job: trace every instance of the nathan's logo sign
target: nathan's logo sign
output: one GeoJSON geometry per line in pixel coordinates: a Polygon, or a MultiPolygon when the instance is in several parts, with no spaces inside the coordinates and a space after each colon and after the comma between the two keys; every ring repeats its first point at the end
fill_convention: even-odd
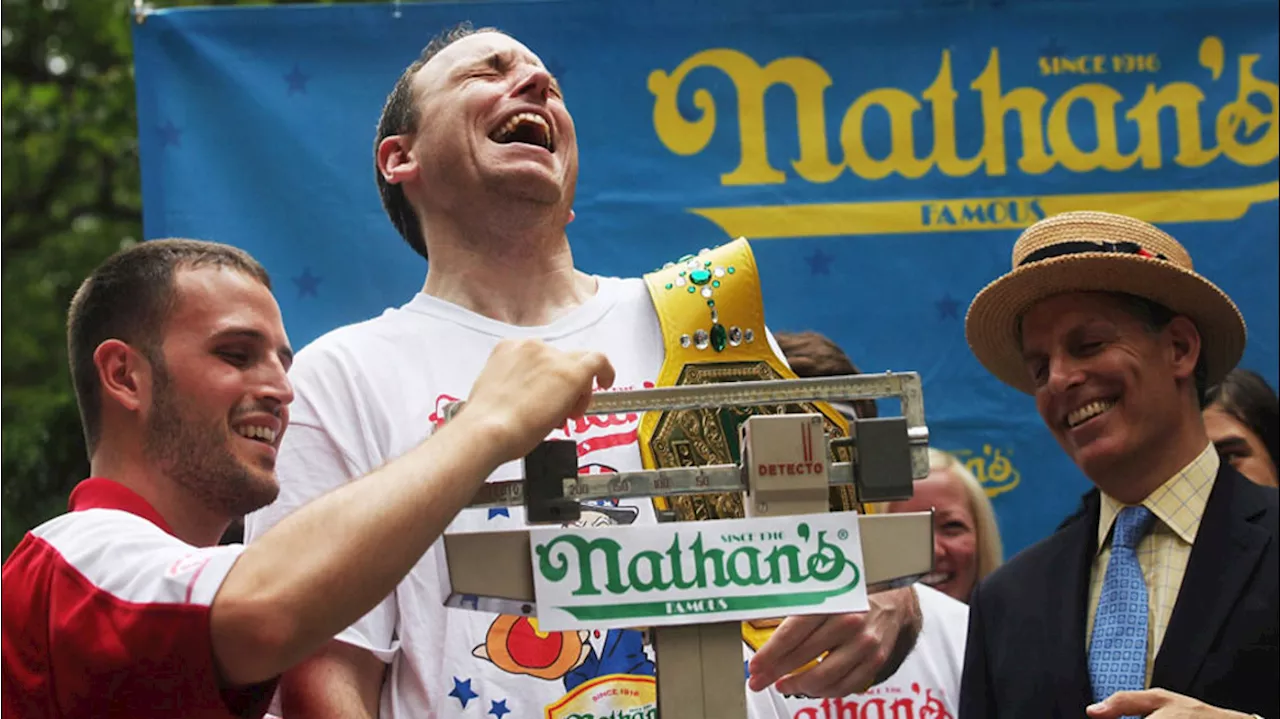
{"type": "MultiPolygon", "coordinates": [[[[1077,173],[1199,168],[1218,161],[1249,169],[1272,164],[1280,154],[1280,91],[1266,76],[1274,73],[1275,59],[1247,53],[1229,57],[1220,38],[1209,36],[1184,59],[1126,53],[1017,59],[1060,88],[1064,77],[1078,83],[1055,96],[1034,86],[1009,87],[1003,79],[1000,49],[991,48],[985,68],[973,78],[955,78],[949,49],[944,51],[933,82],[918,88],[881,87],[852,98],[837,129],[827,127],[830,76],[824,67],[805,57],[783,57],[762,66],[748,55],[729,48],[708,49],[690,56],[669,73],[657,69],[648,76],[656,135],[672,153],[688,156],[704,151],[718,127],[718,103],[707,89],[695,86],[690,74],[712,68],[727,76],[735,87],[739,164],[719,178],[724,186],[777,185],[796,177],[810,183],[829,184],[848,172],[867,181],[896,176],[917,180],[934,171],[947,178],[1006,176],[1013,169],[1034,178],[1058,167],[1077,173]],[[782,167],[769,159],[769,134],[779,141],[795,127],[799,157],[782,167]],[[784,87],[794,99],[795,118],[766,116],[765,96],[784,87]],[[887,116],[889,138],[873,136],[870,129],[887,116]],[[692,95],[693,110],[687,118],[678,99],[692,95]],[[977,145],[970,137],[982,139],[975,153],[966,156],[959,148],[977,145]],[[923,142],[915,132],[932,125],[923,142]],[[1206,96],[1227,97],[1211,106],[1206,96]]],[[[702,208],[691,210],[717,223],[730,235],[757,238],[991,229],[1026,226],[1048,215],[1076,209],[1110,210],[1158,222],[1237,219],[1253,204],[1277,199],[1280,187],[1271,173],[1257,176],[1260,184],[1230,187],[1065,195],[1059,194],[915,201],[702,208]]]]}
{"type": "Polygon", "coordinates": [[[1014,453],[1011,447],[994,447],[989,444],[984,444],[980,453],[967,449],[953,450],[952,454],[967,468],[980,483],[988,497],[994,497],[1017,488],[1020,484],[1020,472],[1014,465],[1010,458],[1014,453]]]}
{"type": "Polygon", "coordinates": [[[863,611],[868,609],[856,515],[841,513],[596,529],[543,528],[530,530],[539,626],[548,631],[574,629],[719,622],[785,615],[863,611]]]}

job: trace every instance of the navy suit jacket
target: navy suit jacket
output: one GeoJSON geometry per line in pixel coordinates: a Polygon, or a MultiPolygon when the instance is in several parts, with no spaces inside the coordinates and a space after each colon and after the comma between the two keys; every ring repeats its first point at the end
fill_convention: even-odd
{"type": "MultiPolygon", "coordinates": [[[[1163,642],[1153,665],[1151,686],[1194,697],[1210,705],[1280,719],[1280,663],[1278,659],[1280,516],[1277,490],[1252,484],[1223,461],[1209,497],[1163,642]]],[[[1093,701],[1085,639],[1091,566],[1097,549],[1098,491],[1087,493],[1082,509],[1048,538],[1020,553],[976,587],[970,602],[970,621],[958,719],[995,719],[1000,717],[1080,719],[1093,701]]]]}

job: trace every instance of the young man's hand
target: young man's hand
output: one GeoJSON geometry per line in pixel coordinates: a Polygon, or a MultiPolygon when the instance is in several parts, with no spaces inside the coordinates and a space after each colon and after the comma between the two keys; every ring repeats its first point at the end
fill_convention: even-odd
{"type": "Polygon", "coordinates": [[[614,369],[605,356],[597,352],[564,352],[537,340],[504,340],[496,346],[476,381],[460,417],[467,416],[468,422],[481,421],[496,432],[495,438],[506,461],[522,458],[569,418],[581,416],[589,405],[593,388],[609,388],[614,380],[614,369]]]}

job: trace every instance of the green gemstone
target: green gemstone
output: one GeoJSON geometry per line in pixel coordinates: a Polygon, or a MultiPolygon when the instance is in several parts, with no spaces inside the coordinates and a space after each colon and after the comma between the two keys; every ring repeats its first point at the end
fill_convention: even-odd
{"type": "Polygon", "coordinates": [[[734,274],[735,272],[735,268],[731,266],[727,268],[727,272],[730,274],[734,274]]]}
{"type": "Polygon", "coordinates": [[[717,323],[713,325],[710,334],[711,345],[717,353],[724,350],[727,345],[727,332],[723,325],[717,323]]]}
{"type": "Polygon", "coordinates": [[[665,289],[670,290],[673,288],[673,284],[672,283],[668,283],[665,285],[665,289]]]}
{"type": "Polygon", "coordinates": [[[687,289],[688,293],[694,293],[697,291],[695,286],[690,285],[687,289]]]}
{"type": "Polygon", "coordinates": [[[715,302],[716,301],[708,299],[707,302],[708,307],[715,307],[715,302]]]}
{"type": "Polygon", "coordinates": [[[682,270],[677,274],[681,277],[682,277],[686,276],[686,272],[682,270]]]}
{"type": "Polygon", "coordinates": [[[711,273],[706,270],[694,270],[689,275],[689,280],[696,285],[703,285],[711,280],[711,273]]]}
{"type": "Polygon", "coordinates": [[[716,280],[712,284],[714,288],[719,288],[721,285],[720,281],[716,280]]]}
{"type": "Polygon", "coordinates": [[[704,267],[710,268],[712,266],[712,262],[708,260],[704,262],[704,267]]]}

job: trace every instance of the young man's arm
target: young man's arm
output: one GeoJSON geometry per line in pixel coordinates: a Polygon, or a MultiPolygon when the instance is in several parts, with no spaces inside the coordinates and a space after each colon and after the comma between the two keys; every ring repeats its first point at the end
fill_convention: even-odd
{"type": "MultiPolygon", "coordinates": [[[[383,684],[397,650],[396,631],[398,620],[397,594],[393,591],[382,603],[348,627],[323,648],[282,675],[277,695],[281,717],[314,717],[339,716],[354,719],[377,719],[383,684]]],[[[307,424],[293,423],[280,448],[278,465],[281,493],[275,504],[250,516],[246,522],[247,538],[253,541],[290,514],[325,492],[326,486],[343,486],[362,473],[361,466],[370,461],[371,448],[350,446],[346,434],[340,431],[342,415],[356,414],[356,409],[340,399],[317,415],[313,406],[306,407],[307,424]]],[[[299,377],[296,405],[313,399],[309,390],[316,390],[309,376],[299,377]]]]}
{"type": "Polygon", "coordinates": [[[280,683],[281,710],[284,717],[341,716],[350,719],[374,719],[378,718],[382,686],[388,667],[380,658],[368,650],[334,639],[318,652],[286,672],[280,683]]]}
{"type": "Polygon", "coordinates": [[[504,341],[498,345],[476,382],[466,408],[428,440],[364,478],[322,496],[286,518],[245,548],[221,585],[210,611],[214,653],[224,680],[232,684],[251,684],[268,679],[295,665],[386,598],[498,465],[526,454],[567,418],[585,412],[593,385],[611,386],[614,370],[600,353],[564,353],[535,341],[504,341]]]}

